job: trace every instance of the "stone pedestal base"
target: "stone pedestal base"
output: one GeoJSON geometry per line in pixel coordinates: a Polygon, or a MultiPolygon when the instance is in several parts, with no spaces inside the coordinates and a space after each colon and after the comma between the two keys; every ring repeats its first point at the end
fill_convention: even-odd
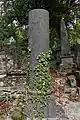
{"type": "Polygon", "coordinates": [[[73,58],[61,58],[60,70],[63,71],[72,70],[73,66],[73,58]]]}

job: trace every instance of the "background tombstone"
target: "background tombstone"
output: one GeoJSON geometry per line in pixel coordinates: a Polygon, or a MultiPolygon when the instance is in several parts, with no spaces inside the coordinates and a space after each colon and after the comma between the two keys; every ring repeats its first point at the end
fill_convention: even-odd
{"type": "Polygon", "coordinates": [[[71,55],[71,50],[69,40],[68,41],[68,36],[65,23],[64,20],[64,18],[62,18],[61,21],[61,56],[67,56],[71,55]]]}
{"type": "Polygon", "coordinates": [[[77,40],[77,46],[76,44],[77,53],[76,60],[77,68],[80,69],[80,40],[77,40]]]}
{"type": "Polygon", "coordinates": [[[65,23],[63,17],[61,20],[61,64],[60,65],[61,69],[67,69],[65,70],[72,68],[73,64],[73,56],[71,55],[71,51],[70,44],[68,38],[68,36],[65,23]]]}
{"type": "Polygon", "coordinates": [[[5,52],[4,51],[0,51],[0,75],[5,74],[6,74],[6,70],[5,59],[5,52]]]}
{"type": "Polygon", "coordinates": [[[76,67],[75,72],[76,78],[76,82],[77,86],[79,86],[80,88],[80,40],[79,38],[76,42],[76,52],[75,57],[76,67]]]}

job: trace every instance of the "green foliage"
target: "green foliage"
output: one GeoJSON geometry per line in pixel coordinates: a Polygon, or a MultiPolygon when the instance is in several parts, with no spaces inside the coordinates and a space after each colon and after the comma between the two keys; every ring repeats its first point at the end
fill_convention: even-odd
{"type": "Polygon", "coordinates": [[[4,96],[5,97],[0,97],[0,102],[6,102],[7,100],[8,99],[4,96]]]}
{"type": "Polygon", "coordinates": [[[37,117],[42,118],[44,114],[44,109],[46,105],[46,103],[47,91],[48,91],[50,87],[51,79],[50,75],[48,74],[49,70],[49,62],[51,58],[51,50],[49,50],[49,51],[45,53],[42,53],[38,56],[37,61],[38,59],[38,64],[34,69],[34,80],[35,90],[37,91],[37,95],[35,97],[35,105],[36,103],[38,107],[39,105],[39,110],[37,116],[37,117]]]}
{"type": "Polygon", "coordinates": [[[25,31],[20,27],[16,28],[16,29],[15,33],[17,41],[20,43],[21,43],[25,40],[23,39],[27,39],[27,36],[25,31]]]}
{"type": "Polygon", "coordinates": [[[8,27],[7,23],[3,22],[5,21],[0,21],[0,43],[8,43],[9,41],[10,35],[11,37],[10,27],[8,27]]]}
{"type": "MultiPolygon", "coordinates": [[[[50,26],[50,46],[52,49],[55,55],[56,53],[55,49],[54,51],[55,43],[55,37],[57,34],[57,38],[60,38],[60,22],[62,17],[64,17],[66,24],[66,26],[69,21],[69,24],[70,22],[71,24],[74,19],[76,15],[78,18],[80,11],[79,4],[77,4],[76,5],[75,0],[54,0],[50,1],[46,0],[5,0],[4,2],[3,0],[2,11],[4,11],[4,15],[2,16],[2,20],[3,20],[8,24],[6,25],[10,24],[11,26],[11,30],[7,35],[10,33],[11,33],[14,39],[18,39],[18,42],[23,43],[20,41],[25,41],[27,37],[28,36],[25,36],[23,32],[20,28],[18,27],[24,26],[22,25],[27,25],[28,23],[28,19],[29,11],[33,9],[45,9],[49,11],[49,14],[50,18],[49,16],[50,26]],[[13,27],[13,21],[15,20],[17,21],[19,26],[16,28],[18,28],[17,31],[15,27],[13,27]]],[[[75,36],[74,34],[76,33],[72,32],[73,36],[75,36]]],[[[2,42],[4,38],[3,37],[1,38],[2,42]]],[[[71,38],[70,36],[71,40],[69,41],[72,41],[73,37],[71,38]]],[[[4,35],[2,34],[0,34],[0,36],[2,36],[4,35]]],[[[7,37],[5,37],[5,39],[7,39],[7,37]]],[[[6,41],[8,40],[6,40],[4,40],[6,41]]],[[[72,45],[72,42],[71,43],[72,45]]]]}
{"type": "Polygon", "coordinates": [[[14,24],[9,24],[9,25],[5,22],[7,21],[1,20],[0,23],[0,43],[9,44],[7,43],[13,44],[12,42],[10,43],[10,40],[12,36],[15,41],[15,45],[17,40],[18,46],[20,44],[21,45],[25,44],[22,42],[25,42],[25,39],[27,42],[27,32],[26,34],[25,30],[21,29],[23,28],[19,26],[15,26],[14,24]]]}
{"type": "Polygon", "coordinates": [[[5,5],[2,7],[8,10],[5,10],[4,19],[7,21],[5,22],[11,23],[14,21],[12,20],[17,20],[21,26],[23,25],[27,25],[28,23],[28,15],[30,10],[35,9],[40,9],[40,8],[48,10],[50,14],[50,29],[51,29],[55,28],[59,36],[60,34],[60,23],[61,17],[64,17],[66,22],[71,22],[74,18],[76,13],[77,16],[79,12],[75,12],[77,11],[79,11],[79,4],[77,4],[76,5],[75,0],[55,0],[51,1],[47,0],[13,0],[15,1],[11,0],[10,0],[11,2],[11,4],[9,4],[9,0],[4,1],[5,5]],[[74,14],[71,13],[73,13],[74,11],[74,14]],[[6,8],[5,7],[6,5],[6,8]]]}
{"type": "Polygon", "coordinates": [[[12,114],[12,120],[25,120],[24,115],[23,115],[21,110],[19,109],[21,108],[16,108],[12,114]]]}
{"type": "Polygon", "coordinates": [[[25,114],[26,100],[26,90],[24,88],[24,91],[20,93],[19,97],[17,99],[17,104],[15,109],[14,107],[14,111],[13,111],[11,116],[12,120],[26,120],[25,114]]]}
{"type": "Polygon", "coordinates": [[[75,43],[78,42],[80,43],[80,20],[77,20],[76,24],[75,24],[73,29],[71,29],[67,32],[69,32],[69,38],[71,45],[77,44],[75,43]]]}

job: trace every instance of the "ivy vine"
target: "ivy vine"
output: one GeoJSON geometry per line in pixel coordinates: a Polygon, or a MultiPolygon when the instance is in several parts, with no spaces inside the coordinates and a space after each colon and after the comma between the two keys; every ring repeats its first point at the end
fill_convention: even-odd
{"type": "MultiPolygon", "coordinates": [[[[46,101],[47,97],[47,93],[50,87],[51,81],[51,76],[47,73],[49,73],[49,65],[51,58],[51,53],[52,53],[50,49],[48,52],[44,53],[40,53],[38,57],[37,58],[38,64],[35,66],[34,71],[34,80],[35,92],[32,93],[36,93],[31,95],[29,93],[28,95],[29,87],[27,84],[25,87],[24,92],[20,94],[19,98],[17,100],[18,102],[16,111],[17,111],[15,114],[15,109],[12,115],[12,119],[15,120],[16,118],[18,119],[25,120],[25,114],[26,116],[25,109],[26,106],[26,110],[27,108],[30,115],[31,120],[33,120],[33,118],[38,118],[38,120],[42,120],[43,117],[44,119],[44,110],[46,106],[47,102],[46,101]]],[[[29,71],[28,71],[29,73],[31,72],[29,71]]],[[[29,74],[28,75],[29,77],[29,74]]]]}
{"type": "Polygon", "coordinates": [[[49,73],[49,64],[51,57],[51,53],[52,53],[50,49],[48,52],[44,53],[40,53],[38,57],[37,58],[38,63],[36,67],[34,69],[34,82],[35,88],[37,92],[37,95],[35,97],[35,102],[39,108],[37,115],[37,117],[42,118],[44,117],[44,109],[46,105],[46,102],[47,92],[50,87],[51,81],[51,76],[47,73],[49,73]]]}

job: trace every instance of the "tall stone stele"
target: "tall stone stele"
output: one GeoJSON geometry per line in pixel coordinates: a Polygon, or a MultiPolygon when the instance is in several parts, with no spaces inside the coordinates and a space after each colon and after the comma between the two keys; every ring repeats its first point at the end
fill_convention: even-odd
{"type": "MultiPolygon", "coordinates": [[[[39,54],[43,52],[44,53],[48,51],[49,47],[49,12],[43,9],[35,9],[29,12],[29,45],[32,50],[30,56],[30,66],[31,72],[30,81],[31,89],[34,90],[33,87],[34,89],[34,83],[33,85],[34,79],[34,70],[33,70],[34,68],[38,63],[36,59],[37,58],[39,54]]],[[[46,102],[47,105],[44,111],[44,118],[55,118],[56,116],[56,110],[54,106],[53,100],[50,99],[49,101],[48,99],[46,100],[47,104],[46,102]]]]}
{"type": "MultiPolygon", "coordinates": [[[[48,51],[49,47],[49,12],[43,9],[33,9],[35,10],[31,10],[29,13],[29,35],[28,33],[29,37],[29,47],[31,48],[30,61],[30,71],[31,69],[30,82],[31,90],[34,91],[34,86],[33,81],[34,83],[34,70],[33,70],[34,68],[38,63],[36,59],[37,58],[39,54],[43,52],[44,53],[48,51]]],[[[47,95],[46,104],[47,104],[44,111],[44,117],[46,120],[49,119],[56,119],[56,106],[54,100],[53,95],[49,95],[48,97],[47,95]]]]}
{"type": "Polygon", "coordinates": [[[37,65],[37,61],[36,58],[37,58],[39,54],[43,52],[44,53],[48,51],[49,47],[49,12],[43,9],[33,9],[35,10],[31,10],[29,13],[29,35],[28,33],[29,37],[29,47],[31,48],[30,61],[30,71],[31,69],[30,84],[33,89],[34,76],[34,72],[33,70],[36,65],[37,65]]]}
{"type": "Polygon", "coordinates": [[[60,55],[61,59],[61,63],[60,66],[62,70],[66,70],[72,68],[73,66],[73,55],[71,53],[70,43],[68,39],[68,34],[66,28],[65,21],[64,23],[64,18],[61,19],[61,24],[60,29],[61,27],[61,34],[60,32],[61,36],[61,57],[60,55]]]}
{"type": "Polygon", "coordinates": [[[76,49],[77,53],[76,60],[77,67],[80,71],[80,39],[77,40],[76,49]]]}

